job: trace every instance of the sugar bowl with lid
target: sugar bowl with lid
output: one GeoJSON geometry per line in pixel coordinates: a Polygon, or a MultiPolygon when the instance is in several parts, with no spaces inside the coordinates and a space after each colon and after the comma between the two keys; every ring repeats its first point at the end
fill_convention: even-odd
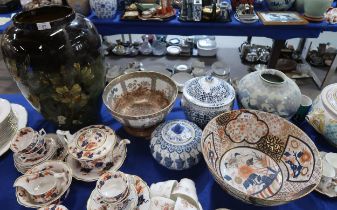
{"type": "MultiPolygon", "coordinates": [[[[108,163],[113,162],[113,157],[112,153],[114,147],[117,142],[117,136],[114,131],[110,128],[106,126],[102,125],[94,125],[83,128],[78,131],[72,136],[69,131],[64,131],[58,130],[57,135],[67,144],[68,152],[71,157],[79,162],[82,168],[87,169],[104,169],[108,163]]],[[[123,140],[118,143],[123,145],[127,140],[123,140]]]]}
{"type": "Polygon", "coordinates": [[[183,95],[181,103],[184,108],[186,113],[189,120],[195,123],[202,128],[213,118],[219,114],[227,111],[231,111],[234,103],[235,95],[235,91],[233,87],[229,84],[223,80],[212,76],[206,76],[194,78],[186,82],[183,91],[183,95]]]}

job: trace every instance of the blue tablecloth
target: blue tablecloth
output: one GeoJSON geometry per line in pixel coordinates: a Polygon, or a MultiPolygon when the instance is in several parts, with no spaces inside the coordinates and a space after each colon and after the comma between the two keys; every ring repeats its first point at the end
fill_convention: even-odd
{"type": "MultiPolygon", "coordinates": [[[[121,171],[131,174],[135,174],[141,177],[150,185],[155,182],[164,181],[170,179],[180,179],[185,177],[193,179],[195,181],[200,202],[205,210],[212,210],[216,208],[224,207],[232,209],[261,209],[261,207],[246,204],[232,197],[223,191],[213,179],[206,166],[203,160],[199,165],[185,171],[171,171],[158,164],[151,156],[148,141],[143,139],[138,139],[128,136],[121,127],[119,123],[111,117],[106,108],[102,108],[101,114],[102,118],[102,123],[111,127],[123,138],[128,138],[132,141],[128,148],[128,154],[126,160],[121,169],[121,171]]],[[[13,153],[9,151],[4,156],[0,157],[0,209],[7,210],[26,209],[17,203],[15,195],[15,191],[12,186],[15,180],[21,174],[15,170],[13,163],[13,153]]],[[[306,209],[310,210],[337,209],[337,200],[330,199],[316,192],[312,192],[308,196],[288,204],[276,207],[269,207],[263,209],[291,209],[298,210],[306,209]]],[[[70,194],[63,203],[71,210],[82,210],[86,209],[86,202],[91,192],[95,186],[95,182],[89,183],[78,181],[74,179],[71,187],[70,194]]],[[[22,105],[27,109],[29,116],[28,126],[32,127],[37,130],[43,128],[48,132],[55,132],[55,127],[43,119],[43,117],[32,108],[22,95],[17,94],[13,95],[0,95],[0,97],[8,100],[13,103],[17,103],[22,105]]],[[[324,138],[316,133],[311,126],[305,123],[301,127],[315,142],[320,150],[337,152],[337,149],[332,147],[325,142],[324,138]]],[[[178,99],[172,112],[168,115],[167,120],[176,119],[185,119],[185,116],[180,106],[180,102],[178,99]]]]}

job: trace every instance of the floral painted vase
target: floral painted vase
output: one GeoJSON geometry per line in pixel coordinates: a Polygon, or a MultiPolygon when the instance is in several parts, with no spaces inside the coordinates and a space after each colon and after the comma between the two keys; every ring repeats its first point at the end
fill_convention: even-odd
{"type": "Polygon", "coordinates": [[[249,109],[254,109],[276,114],[282,117],[290,119],[294,115],[298,109],[301,103],[301,93],[299,88],[296,83],[289,78],[283,73],[277,70],[271,69],[267,69],[265,70],[257,71],[247,75],[241,79],[238,85],[238,97],[240,102],[244,108],[249,109]]]}
{"type": "Polygon", "coordinates": [[[90,0],[90,4],[91,8],[95,13],[95,15],[99,18],[111,18],[115,16],[117,9],[117,0],[90,0]]]}
{"type": "Polygon", "coordinates": [[[103,66],[103,58],[101,52],[101,40],[95,28],[92,23],[81,15],[74,12],[71,8],[62,6],[47,6],[19,13],[13,17],[13,23],[4,33],[1,44],[4,60],[7,67],[22,93],[35,109],[40,112],[46,119],[54,122],[63,129],[73,129],[81,127],[85,125],[91,124],[97,120],[101,104],[100,97],[104,87],[105,77],[105,70],[103,66]]]}
{"type": "Polygon", "coordinates": [[[314,127],[316,131],[323,135],[332,144],[337,147],[337,84],[332,84],[324,88],[322,92],[316,99],[313,103],[312,107],[306,118],[309,123],[314,127]]]}
{"type": "Polygon", "coordinates": [[[289,10],[292,6],[294,4],[295,0],[266,0],[268,8],[273,11],[289,10]]]}
{"type": "Polygon", "coordinates": [[[82,14],[82,15],[86,16],[90,14],[90,7],[89,0],[67,0],[68,5],[72,8],[78,13],[82,14]]]}

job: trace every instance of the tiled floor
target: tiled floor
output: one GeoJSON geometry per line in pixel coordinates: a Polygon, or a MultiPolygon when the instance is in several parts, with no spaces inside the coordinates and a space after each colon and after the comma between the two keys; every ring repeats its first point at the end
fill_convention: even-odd
{"type": "MultiPolygon", "coordinates": [[[[108,62],[112,65],[125,65],[128,63],[136,60],[142,62],[144,66],[155,63],[164,63],[168,66],[172,66],[177,63],[191,63],[195,59],[205,62],[208,68],[216,61],[221,61],[225,62],[229,64],[231,68],[231,79],[239,79],[248,73],[248,67],[242,64],[238,54],[238,50],[235,48],[222,48],[218,50],[217,58],[186,58],[164,57],[143,57],[139,56],[135,58],[131,58],[119,57],[114,56],[107,58],[107,62],[108,62]]],[[[18,88],[14,82],[11,78],[1,57],[0,62],[0,94],[11,93],[15,93],[19,92],[18,88]]],[[[317,96],[320,92],[320,91],[315,84],[312,79],[301,79],[296,81],[300,88],[303,94],[305,94],[313,98],[317,96]]],[[[323,70],[315,69],[316,74],[322,79],[327,70],[323,70]]],[[[337,82],[337,78],[336,73],[330,81],[333,82],[337,82]]]]}

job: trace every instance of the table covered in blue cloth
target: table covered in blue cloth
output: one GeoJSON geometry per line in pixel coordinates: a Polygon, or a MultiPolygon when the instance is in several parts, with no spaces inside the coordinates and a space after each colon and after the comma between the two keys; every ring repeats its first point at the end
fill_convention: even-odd
{"type": "MultiPolygon", "coordinates": [[[[337,200],[331,199],[316,192],[313,192],[303,198],[285,205],[274,207],[259,207],[243,203],[224,192],[220,187],[213,179],[204,161],[189,170],[183,171],[171,171],[158,164],[152,157],[150,153],[149,144],[148,140],[134,138],[125,133],[123,129],[119,123],[111,117],[106,108],[102,107],[101,111],[102,123],[111,127],[115,130],[120,137],[130,139],[131,143],[128,147],[128,151],[126,160],[121,169],[124,173],[135,174],[141,177],[150,185],[155,182],[164,181],[170,179],[175,179],[179,180],[186,177],[195,181],[200,202],[205,210],[212,210],[218,208],[241,209],[285,209],[290,210],[294,209],[321,210],[328,209],[330,210],[337,209],[337,200]]],[[[20,173],[16,171],[13,161],[13,153],[9,150],[4,156],[0,157],[0,210],[7,210],[26,209],[17,203],[15,195],[15,190],[12,185],[20,173]]],[[[86,202],[95,186],[95,182],[87,183],[73,179],[69,196],[64,200],[63,204],[71,210],[82,210],[86,209],[86,202]]],[[[55,132],[55,127],[44,119],[39,113],[34,110],[21,94],[13,95],[0,95],[0,98],[4,98],[13,103],[21,104],[27,109],[29,117],[28,126],[32,127],[37,130],[43,128],[48,132],[55,132]]],[[[306,123],[302,123],[301,127],[312,139],[316,144],[320,150],[337,152],[337,149],[333,148],[325,141],[323,137],[316,133],[312,127],[306,123]]],[[[180,101],[178,99],[171,113],[167,116],[166,120],[179,119],[184,119],[186,118],[180,105],[180,101]]]]}

